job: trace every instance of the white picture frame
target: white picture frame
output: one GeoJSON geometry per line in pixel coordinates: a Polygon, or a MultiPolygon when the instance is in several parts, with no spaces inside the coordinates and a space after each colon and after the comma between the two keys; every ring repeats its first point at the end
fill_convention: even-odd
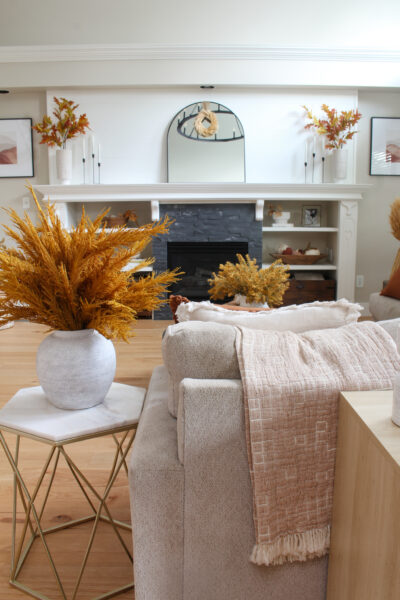
{"type": "Polygon", "coordinates": [[[371,117],[370,152],[370,175],[379,176],[400,176],[400,118],[396,117],[371,117]]]}
{"type": "Polygon", "coordinates": [[[0,118],[0,178],[7,178],[30,177],[34,177],[33,151],[32,134],[32,118],[0,118]]]}

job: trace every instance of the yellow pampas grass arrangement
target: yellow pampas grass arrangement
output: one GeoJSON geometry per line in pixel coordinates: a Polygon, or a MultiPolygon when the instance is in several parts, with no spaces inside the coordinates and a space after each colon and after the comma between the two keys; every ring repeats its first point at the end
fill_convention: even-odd
{"type": "Polygon", "coordinates": [[[16,244],[15,248],[0,248],[0,326],[13,320],[22,319],[46,325],[52,330],[71,330],[95,329],[108,339],[122,339],[126,341],[132,334],[132,325],[139,311],[156,309],[166,301],[165,294],[168,286],[178,280],[180,273],[175,269],[135,280],[132,275],[141,268],[152,263],[154,259],[146,259],[139,266],[125,270],[132,258],[144,249],[154,236],[166,233],[171,223],[169,218],[137,228],[117,227],[108,233],[101,224],[108,211],[104,211],[91,222],[83,208],[80,222],[69,231],[63,227],[52,205],[48,204],[43,211],[36,197],[32,186],[28,186],[35,202],[38,215],[38,226],[34,225],[26,213],[23,219],[12,209],[6,210],[16,228],[4,227],[5,232],[16,244]]]}
{"type": "Polygon", "coordinates": [[[249,255],[244,256],[237,254],[238,263],[234,264],[228,262],[219,266],[219,270],[217,274],[213,273],[213,277],[208,280],[211,285],[209,291],[211,299],[218,300],[222,300],[227,297],[232,297],[238,294],[245,295],[248,303],[263,303],[267,302],[269,306],[278,306],[282,304],[284,294],[289,285],[289,267],[283,265],[282,261],[278,260],[273,263],[267,268],[260,270],[256,263],[256,259],[251,259],[249,255]]]}
{"type": "MultiPolygon", "coordinates": [[[[390,212],[389,219],[392,234],[396,239],[400,241],[400,198],[398,198],[392,203],[390,212]]],[[[396,255],[392,268],[390,276],[400,268],[400,248],[396,255]]]]}

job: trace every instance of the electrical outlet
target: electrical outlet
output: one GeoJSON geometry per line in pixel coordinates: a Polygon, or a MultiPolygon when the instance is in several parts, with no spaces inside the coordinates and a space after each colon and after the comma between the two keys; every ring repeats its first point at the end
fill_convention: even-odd
{"type": "Polygon", "coordinates": [[[356,278],[356,287],[359,288],[363,288],[364,286],[364,275],[357,275],[356,278]]]}
{"type": "Polygon", "coordinates": [[[24,210],[29,210],[30,206],[30,200],[29,196],[27,196],[22,198],[22,206],[24,210]]]}

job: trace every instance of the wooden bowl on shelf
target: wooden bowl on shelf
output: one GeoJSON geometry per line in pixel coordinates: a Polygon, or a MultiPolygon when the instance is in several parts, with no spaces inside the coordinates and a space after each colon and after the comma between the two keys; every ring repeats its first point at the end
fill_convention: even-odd
{"type": "Polygon", "coordinates": [[[327,257],[327,254],[312,255],[282,254],[274,253],[269,254],[276,260],[281,259],[284,264],[293,265],[312,265],[316,263],[320,260],[327,257]]]}

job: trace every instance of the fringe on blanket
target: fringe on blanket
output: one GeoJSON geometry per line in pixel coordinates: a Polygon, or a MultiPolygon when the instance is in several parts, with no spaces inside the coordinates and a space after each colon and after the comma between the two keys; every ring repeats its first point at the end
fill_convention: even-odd
{"type": "Polygon", "coordinates": [[[301,533],[289,534],[279,538],[273,542],[262,543],[254,546],[250,559],[254,563],[258,565],[281,565],[286,562],[303,561],[314,558],[323,556],[328,553],[330,540],[330,525],[323,528],[311,530],[301,533]]]}

